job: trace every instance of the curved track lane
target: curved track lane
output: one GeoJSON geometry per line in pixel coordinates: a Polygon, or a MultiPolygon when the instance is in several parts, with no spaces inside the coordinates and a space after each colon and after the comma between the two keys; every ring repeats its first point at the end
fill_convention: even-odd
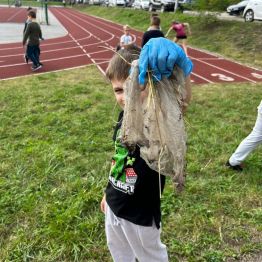
{"type": "MultiPolygon", "coordinates": [[[[43,41],[41,44],[41,60],[44,65],[42,69],[35,73],[31,73],[30,66],[24,63],[23,58],[24,51],[20,43],[0,45],[0,79],[6,79],[26,75],[61,70],[71,68],[79,67],[91,64],[95,64],[103,74],[113,53],[110,49],[114,49],[119,42],[119,39],[122,34],[122,25],[117,24],[97,17],[89,16],[72,9],[62,8],[51,8],[49,9],[66,29],[68,33],[66,36],[43,41]]],[[[204,52],[200,50],[189,48],[189,56],[193,61],[195,66],[192,75],[192,82],[199,84],[221,82],[247,82],[254,83],[262,81],[262,71],[236,63],[213,54],[204,52]]],[[[131,30],[131,33],[139,46],[141,42],[142,32],[131,30]]],[[[12,18],[19,17],[20,13],[16,13],[12,18]]]]}

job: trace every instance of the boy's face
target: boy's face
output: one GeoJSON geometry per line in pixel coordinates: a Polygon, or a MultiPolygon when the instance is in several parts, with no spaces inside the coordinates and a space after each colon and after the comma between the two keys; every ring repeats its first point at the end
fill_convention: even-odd
{"type": "Polygon", "coordinates": [[[111,80],[112,88],[113,86],[113,91],[115,95],[118,105],[123,109],[124,109],[124,91],[123,86],[125,81],[123,80],[111,80]]]}
{"type": "MultiPolygon", "coordinates": [[[[120,106],[123,110],[125,105],[124,94],[124,90],[123,85],[124,87],[125,80],[111,80],[111,82],[116,99],[119,106],[120,106]]],[[[142,91],[141,92],[141,100],[143,103],[144,99],[148,96],[148,88],[146,88],[142,91]]]]}

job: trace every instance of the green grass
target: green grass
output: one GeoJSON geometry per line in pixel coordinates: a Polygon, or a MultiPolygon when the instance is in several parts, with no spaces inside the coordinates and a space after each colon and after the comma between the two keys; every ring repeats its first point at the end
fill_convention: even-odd
{"type": "MultiPolygon", "coordinates": [[[[106,246],[104,230],[104,218],[98,207],[107,181],[113,147],[111,139],[117,111],[111,88],[94,66],[85,68],[5,81],[1,81],[0,94],[0,261],[55,261],[112,261],[106,246]]],[[[261,147],[247,158],[245,171],[239,174],[225,168],[224,164],[239,143],[252,130],[256,117],[256,108],[262,96],[262,84],[222,84],[197,86],[193,86],[193,100],[186,117],[188,136],[187,171],[187,182],[185,190],[180,196],[173,192],[169,179],[162,199],[163,221],[162,241],[168,245],[170,261],[202,261],[215,262],[242,258],[247,255],[262,251],[262,167],[261,163],[262,153],[261,147]]],[[[205,18],[196,23],[197,19],[179,15],[179,19],[190,22],[193,28],[193,35],[190,40],[191,44],[217,52],[257,66],[261,65],[260,50],[261,29],[255,24],[218,22],[215,26],[213,17],[205,18]],[[249,41],[234,31],[250,29],[255,41],[249,41]],[[253,45],[259,49],[247,50],[253,45]]],[[[85,11],[111,19],[123,24],[128,23],[139,30],[144,30],[148,27],[149,13],[124,9],[88,7],[85,11]]],[[[162,26],[165,31],[174,14],[169,13],[162,15],[162,26]]]]}
{"type": "MultiPolygon", "coordinates": [[[[99,205],[107,179],[113,147],[111,140],[112,130],[117,113],[111,88],[94,66],[86,68],[23,78],[15,80],[2,81],[0,91],[0,231],[0,261],[112,261],[106,246],[104,231],[104,218],[99,209],[99,205]]],[[[218,84],[214,85],[194,86],[193,91],[193,101],[187,114],[188,145],[187,164],[187,188],[180,196],[174,193],[169,179],[162,199],[163,221],[163,242],[167,244],[171,261],[223,261],[230,258],[239,258],[262,249],[262,212],[261,147],[247,158],[245,172],[238,174],[225,168],[224,164],[239,142],[250,132],[256,117],[256,106],[261,98],[262,84],[218,84]]]]}
{"type": "MultiPolygon", "coordinates": [[[[187,22],[191,25],[192,31],[192,36],[189,37],[188,42],[192,47],[202,48],[214,52],[218,53],[232,59],[261,68],[262,68],[262,29],[261,22],[249,23],[230,21],[220,21],[211,16],[202,16],[194,17],[180,13],[166,12],[164,14],[160,13],[162,30],[166,33],[170,25],[171,21],[176,20],[183,22],[187,22]]],[[[123,8],[111,8],[90,6],[84,7],[79,6],[78,9],[83,12],[101,17],[123,24],[128,24],[132,27],[139,30],[144,31],[149,27],[150,13],[142,10],[135,10],[123,8]]],[[[169,34],[171,39],[172,39],[174,35],[169,34]]]]}

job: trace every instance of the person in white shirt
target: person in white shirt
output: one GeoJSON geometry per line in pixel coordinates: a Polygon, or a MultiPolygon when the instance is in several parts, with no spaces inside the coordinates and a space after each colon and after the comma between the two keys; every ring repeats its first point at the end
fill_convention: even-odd
{"type": "Polygon", "coordinates": [[[133,40],[132,36],[130,34],[130,29],[128,25],[124,25],[123,27],[124,33],[121,37],[120,40],[120,48],[123,49],[127,48],[135,44],[135,40],[133,40]]]}

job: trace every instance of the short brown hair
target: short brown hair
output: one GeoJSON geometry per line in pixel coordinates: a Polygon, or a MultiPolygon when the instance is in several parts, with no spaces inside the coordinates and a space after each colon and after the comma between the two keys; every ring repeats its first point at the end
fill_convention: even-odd
{"type": "Polygon", "coordinates": [[[28,16],[35,19],[36,17],[36,12],[34,10],[30,10],[28,13],[28,16]]]}
{"type": "Polygon", "coordinates": [[[130,71],[132,61],[136,60],[139,56],[140,50],[138,47],[133,46],[132,48],[122,49],[120,50],[116,53],[115,54],[110,61],[108,66],[106,70],[106,76],[110,81],[115,80],[124,80],[124,81],[128,78],[130,71]]]}
{"type": "Polygon", "coordinates": [[[153,17],[157,17],[159,15],[156,13],[152,13],[151,15],[151,19],[153,17]]]}
{"type": "Polygon", "coordinates": [[[158,16],[152,16],[151,19],[151,25],[159,27],[160,25],[161,20],[160,19],[158,16]]]}

